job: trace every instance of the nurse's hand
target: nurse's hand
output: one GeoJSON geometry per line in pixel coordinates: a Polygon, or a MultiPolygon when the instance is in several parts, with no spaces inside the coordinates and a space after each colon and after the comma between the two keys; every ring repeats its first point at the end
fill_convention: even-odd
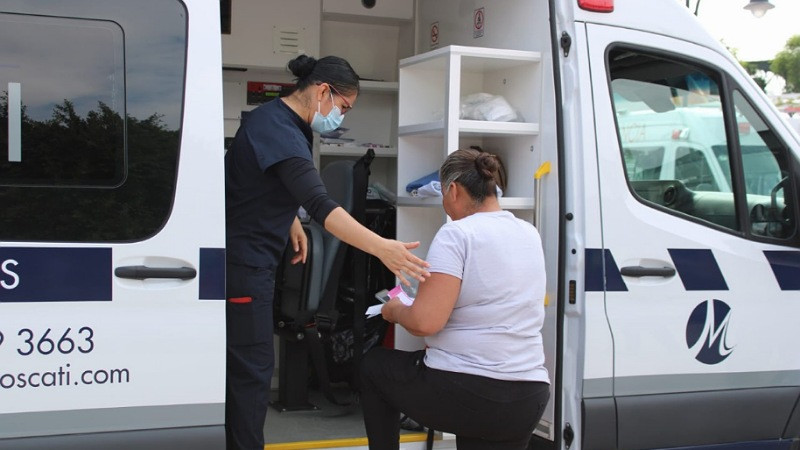
{"type": "Polygon", "coordinates": [[[296,216],[290,228],[289,240],[295,253],[291,260],[291,264],[296,264],[299,262],[305,263],[307,255],[307,236],[303,228],[301,223],[296,216]]]}
{"type": "Polygon", "coordinates": [[[388,269],[405,285],[409,286],[411,285],[406,277],[414,278],[423,283],[431,274],[426,270],[430,265],[426,262],[413,254],[409,250],[419,247],[420,243],[418,241],[409,243],[388,239],[384,239],[378,252],[375,254],[388,269]]]}

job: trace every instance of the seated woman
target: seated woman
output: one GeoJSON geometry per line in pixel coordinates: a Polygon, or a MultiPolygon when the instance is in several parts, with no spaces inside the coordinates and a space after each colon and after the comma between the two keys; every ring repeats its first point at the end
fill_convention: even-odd
{"type": "Polygon", "coordinates": [[[427,256],[431,277],[419,286],[417,297],[410,307],[395,298],[382,307],[383,319],[400,325],[414,335],[425,337],[426,349],[414,352],[375,348],[365,355],[361,368],[361,399],[370,450],[399,449],[399,417],[402,412],[426,427],[456,434],[458,449],[525,449],[549,399],[549,377],[545,368],[541,331],[544,317],[545,269],[540,236],[532,225],[501,209],[495,193],[500,163],[496,156],[472,150],[458,150],[447,157],[440,170],[444,209],[452,221],[442,226],[434,238],[427,256]]]}

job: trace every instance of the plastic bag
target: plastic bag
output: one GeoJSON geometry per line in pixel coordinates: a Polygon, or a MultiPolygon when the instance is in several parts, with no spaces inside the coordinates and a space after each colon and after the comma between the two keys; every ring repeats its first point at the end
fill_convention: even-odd
{"type": "Polygon", "coordinates": [[[523,121],[521,116],[508,102],[503,96],[488,94],[490,93],[475,93],[462,98],[460,112],[460,118],[470,120],[496,121],[501,122],[518,122],[523,121]]]}

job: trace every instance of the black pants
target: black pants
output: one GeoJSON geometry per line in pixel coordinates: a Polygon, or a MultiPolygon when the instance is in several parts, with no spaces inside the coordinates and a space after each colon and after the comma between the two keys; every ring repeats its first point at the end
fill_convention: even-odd
{"type": "Polygon", "coordinates": [[[375,347],[365,355],[361,367],[361,399],[370,450],[390,450],[399,448],[399,420],[401,411],[425,427],[456,434],[457,446],[460,450],[498,450],[525,449],[549,399],[549,383],[506,381],[468,374],[444,371],[428,368],[423,363],[425,351],[407,352],[375,347]]]}
{"type": "Polygon", "coordinates": [[[274,269],[269,268],[258,268],[228,264],[226,276],[226,298],[227,363],[225,423],[227,449],[264,450],[263,430],[269,401],[271,379],[274,367],[273,322],[274,269]]]}

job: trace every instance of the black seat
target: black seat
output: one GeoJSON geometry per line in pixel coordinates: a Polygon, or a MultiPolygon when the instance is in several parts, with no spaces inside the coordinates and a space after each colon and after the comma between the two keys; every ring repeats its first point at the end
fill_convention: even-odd
{"type": "MultiPolygon", "coordinates": [[[[287,247],[282,264],[283,281],[279,286],[280,302],[275,303],[284,322],[279,324],[283,328],[294,325],[305,326],[316,314],[322,298],[331,294],[335,295],[339,275],[347,248],[345,244],[324,229],[323,225],[313,221],[304,225],[308,240],[308,252],[306,264],[291,265],[290,260],[294,251],[287,247]]],[[[336,161],[326,166],[321,176],[330,197],[349,213],[353,214],[354,180],[354,161],[336,161]]]]}
{"type": "MultiPolygon", "coordinates": [[[[313,365],[322,391],[331,402],[342,404],[331,394],[320,333],[328,333],[335,327],[338,314],[334,306],[346,254],[349,246],[325,230],[323,225],[312,221],[304,225],[308,240],[308,253],[306,263],[291,264],[290,260],[294,252],[288,245],[277,277],[274,308],[275,318],[275,333],[280,337],[279,362],[279,399],[272,404],[281,411],[317,408],[308,399],[309,355],[313,365]]],[[[363,215],[369,169],[374,153],[371,149],[357,161],[336,161],[329,164],[323,169],[321,176],[330,197],[349,213],[357,218],[363,215]]]]}

